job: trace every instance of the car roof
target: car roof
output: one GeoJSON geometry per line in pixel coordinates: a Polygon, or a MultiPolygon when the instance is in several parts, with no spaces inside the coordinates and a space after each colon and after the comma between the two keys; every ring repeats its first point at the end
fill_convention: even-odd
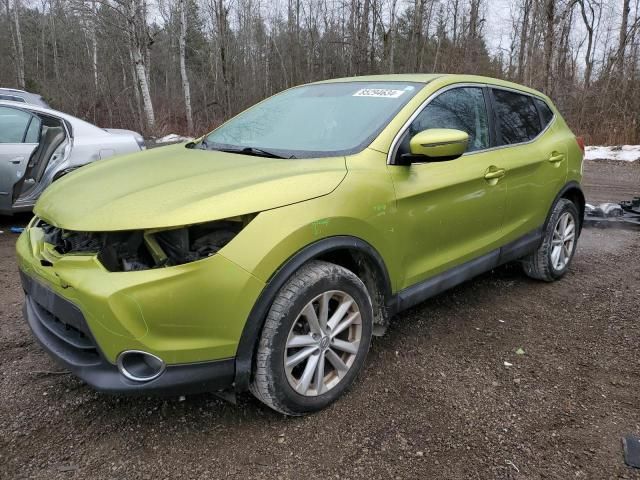
{"type": "Polygon", "coordinates": [[[458,74],[442,74],[407,73],[403,74],[392,74],[372,75],[338,78],[315,82],[317,84],[343,82],[368,81],[374,82],[389,82],[393,81],[402,82],[414,82],[427,84],[437,80],[441,86],[457,83],[477,83],[490,85],[507,88],[520,91],[544,98],[548,98],[542,93],[529,87],[515,83],[490,77],[474,75],[458,74]]]}
{"type": "Polygon", "coordinates": [[[5,87],[0,87],[0,91],[4,91],[18,93],[29,93],[24,90],[17,89],[13,88],[5,87]]]}
{"type": "Polygon", "coordinates": [[[21,98],[27,103],[31,105],[36,105],[45,107],[49,107],[45,100],[39,94],[27,92],[23,90],[11,88],[4,87],[0,87],[0,94],[3,94],[21,98]]]}

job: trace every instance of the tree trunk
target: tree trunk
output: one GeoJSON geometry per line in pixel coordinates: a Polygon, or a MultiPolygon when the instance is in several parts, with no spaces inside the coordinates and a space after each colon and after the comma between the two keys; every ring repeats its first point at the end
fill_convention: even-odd
{"type": "Polygon", "coordinates": [[[518,54],[518,72],[517,77],[519,82],[523,82],[524,78],[524,68],[525,56],[527,41],[527,36],[529,25],[529,20],[531,8],[531,0],[524,0],[523,7],[523,16],[521,29],[520,34],[520,40],[518,54]]]}
{"type": "Polygon", "coordinates": [[[51,34],[52,50],[54,70],[54,76],[57,82],[60,76],[59,71],[58,50],[57,45],[57,36],[55,19],[56,15],[54,1],[50,0],[50,14],[51,34]]]}
{"type": "Polygon", "coordinates": [[[189,80],[187,75],[185,59],[186,45],[187,23],[185,9],[185,0],[179,0],[180,20],[179,51],[180,71],[184,96],[188,135],[193,132],[193,122],[191,102],[190,87],[189,80]]]}
{"type": "Polygon", "coordinates": [[[590,84],[593,65],[592,53],[595,17],[595,13],[591,3],[588,4],[591,14],[591,19],[588,17],[585,4],[588,0],[579,0],[582,18],[586,29],[587,29],[587,46],[584,59],[585,61],[585,67],[584,82],[585,88],[589,88],[590,84]]]}
{"type": "Polygon", "coordinates": [[[24,52],[22,38],[20,28],[19,14],[20,4],[19,0],[14,0],[14,20],[15,30],[16,52],[16,69],[18,88],[23,89],[25,88],[25,70],[24,52]]]}
{"type": "Polygon", "coordinates": [[[97,27],[97,11],[96,0],[92,0],[92,18],[90,24],[90,37],[92,52],[92,67],[94,83],[95,93],[96,91],[96,98],[99,89],[98,86],[98,58],[97,37],[96,33],[97,27]]]}
{"type": "Polygon", "coordinates": [[[626,48],[627,42],[627,36],[628,22],[630,11],[630,0],[623,0],[622,18],[621,21],[619,37],[619,44],[616,59],[617,66],[619,75],[622,76],[624,69],[624,56],[626,48]]]}
{"type": "Polygon", "coordinates": [[[546,23],[546,27],[544,43],[544,88],[546,95],[550,94],[552,66],[552,61],[554,41],[555,0],[546,0],[545,9],[546,23]]]}
{"type": "MultiPolygon", "coordinates": [[[[139,18],[141,10],[136,5],[136,0],[130,0],[129,5],[128,29],[129,45],[139,88],[142,99],[147,128],[150,130],[155,130],[155,116],[151,98],[149,84],[142,51],[142,47],[139,35],[140,29],[138,27],[139,18]]],[[[146,17],[142,20],[146,23],[146,17]]]]}

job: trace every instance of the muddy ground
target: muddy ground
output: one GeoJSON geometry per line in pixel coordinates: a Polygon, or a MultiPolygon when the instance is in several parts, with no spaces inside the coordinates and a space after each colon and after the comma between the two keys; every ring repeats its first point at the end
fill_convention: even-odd
{"type": "MultiPolygon", "coordinates": [[[[305,418],[284,418],[245,395],[235,407],[208,394],[181,399],[121,398],[98,395],[59,368],[38,348],[21,316],[22,295],[12,251],[16,236],[7,232],[7,226],[25,218],[1,220],[0,249],[0,479],[28,478],[51,479],[220,479],[224,478],[305,479],[319,478],[436,479],[639,478],[640,472],[624,465],[621,444],[623,434],[640,434],[640,232],[586,229],[569,275],[556,284],[537,283],[524,277],[517,266],[507,266],[462,285],[397,317],[386,337],[375,340],[364,371],[350,393],[327,410],[305,418]]],[[[589,199],[596,202],[640,194],[640,165],[588,164],[585,183],[589,199]]]]}

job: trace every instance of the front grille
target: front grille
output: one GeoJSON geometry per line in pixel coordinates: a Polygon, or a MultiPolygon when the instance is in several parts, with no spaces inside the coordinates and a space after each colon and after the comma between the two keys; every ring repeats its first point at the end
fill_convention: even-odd
{"type": "Polygon", "coordinates": [[[86,329],[86,332],[81,330],[76,326],[70,324],[63,321],[48,311],[36,301],[32,301],[32,307],[37,311],[36,317],[49,333],[66,344],[69,349],[76,350],[76,355],[86,356],[88,359],[95,358],[99,358],[97,346],[86,329]]]}

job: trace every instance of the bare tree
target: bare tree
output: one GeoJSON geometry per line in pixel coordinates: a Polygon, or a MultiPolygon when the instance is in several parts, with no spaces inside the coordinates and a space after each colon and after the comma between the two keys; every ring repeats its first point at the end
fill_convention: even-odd
{"type": "Polygon", "coordinates": [[[594,7],[591,0],[576,0],[580,7],[580,10],[584,25],[587,31],[587,46],[585,51],[584,60],[585,65],[584,84],[587,89],[590,86],[593,67],[593,58],[592,54],[593,50],[594,32],[594,25],[596,18],[594,7]]]}
{"type": "Polygon", "coordinates": [[[108,126],[140,129],[155,134],[174,132],[195,133],[216,125],[261,98],[294,85],[325,78],[386,72],[457,72],[476,73],[517,81],[552,94],[571,127],[594,142],[640,142],[640,38],[639,0],[516,0],[510,26],[508,47],[488,43],[486,31],[496,25],[494,18],[485,19],[487,9],[495,6],[483,0],[329,0],[289,0],[280,3],[267,0],[39,0],[32,2],[1,0],[4,6],[0,19],[0,64],[16,67],[0,69],[0,85],[26,86],[45,95],[55,107],[108,126]]]}
{"type": "Polygon", "coordinates": [[[14,0],[13,17],[14,23],[14,27],[16,54],[16,71],[18,87],[24,90],[25,86],[25,66],[23,42],[20,27],[19,15],[20,11],[20,0],[14,0]]]}
{"type": "Polygon", "coordinates": [[[187,20],[185,4],[185,0],[180,0],[178,1],[180,21],[179,48],[180,73],[182,81],[182,87],[184,96],[185,110],[187,122],[187,129],[189,133],[193,132],[193,120],[191,104],[191,99],[189,79],[187,75],[185,59],[187,27],[187,20]]]}

